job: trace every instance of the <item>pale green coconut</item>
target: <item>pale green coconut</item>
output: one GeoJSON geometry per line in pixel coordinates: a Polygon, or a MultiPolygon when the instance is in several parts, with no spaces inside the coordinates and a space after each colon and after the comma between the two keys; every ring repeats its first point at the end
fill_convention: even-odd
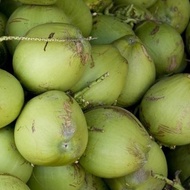
{"type": "Polygon", "coordinates": [[[89,110],[85,112],[85,116],[87,121],[89,136],[87,148],[79,160],[79,162],[86,171],[96,176],[104,178],[109,178],[120,177],[126,175],[139,169],[146,163],[147,159],[147,155],[151,147],[151,141],[149,135],[137,118],[133,114],[126,110],[120,107],[112,106],[102,106],[89,110]]]}
{"type": "Polygon", "coordinates": [[[152,136],[156,139],[162,144],[166,146],[184,145],[190,143],[190,130],[189,126],[190,120],[189,114],[190,110],[190,100],[189,96],[190,92],[190,75],[186,73],[173,74],[174,75],[163,78],[155,83],[144,95],[140,104],[139,111],[140,120],[144,125],[152,136]]]}

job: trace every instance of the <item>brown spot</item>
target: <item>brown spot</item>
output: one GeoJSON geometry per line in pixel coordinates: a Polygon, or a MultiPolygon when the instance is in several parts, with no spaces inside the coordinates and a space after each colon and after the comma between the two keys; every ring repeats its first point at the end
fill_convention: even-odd
{"type": "Polygon", "coordinates": [[[177,63],[176,56],[175,55],[171,57],[169,61],[170,63],[167,70],[169,72],[173,72],[171,71],[175,70],[175,69],[177,65],[177,63]]]}
{"type": "Polygon", "coordinates": [[[146,99],[144,100],[151,101],[156,101],[162,99],[164,99],[166,97],[164,96],[157,97],[153,96],[148,96],[144,98],[146,99]]]}
{"type": "Polygon", "coordinates": [[[102,132],[103,134],[104,130],[93,126],[92,126],[88,128],[89,131],[96,132],[102,132]]]}
{"type": "Polygon", "coordinates": [[[172,127],[161,124],[158,126],[158,132],[155,134],[154,135],[158,137],[158,136],[161,137],[167,136],[168,134],[172,135],[170,134],[181,134],[182,130],[181,127],[173,128],[172,127]]]}
{"type": "Polygon", "coordinates": [[[32,125],[32,133],[36,132],[35,131],[35,120],[33,120],[32,125]]]}
{"type": "Polygon", "coordinates": [[[12,20],[8,23],[10,24],[16,22],[29,21],[28,19],[24,18],[16,18],[12,20]]]}
{"type": "Polygon", "coordinates": [[[159,30],[160,28],[157,24],[154,29],[151,31],[150,35],[155,35],[159,30]]]}
{"type": "Polygon", "coordinates": [[[139,164],[143,166],[146,162],[147,160],[145,155],[140,148],[137,143],[131,141],[131,145],[129,146],[128,144],[126,147],[126,151],[131,154],[135,157],[139,159],[136,159],[140,161],[139,164]]]}

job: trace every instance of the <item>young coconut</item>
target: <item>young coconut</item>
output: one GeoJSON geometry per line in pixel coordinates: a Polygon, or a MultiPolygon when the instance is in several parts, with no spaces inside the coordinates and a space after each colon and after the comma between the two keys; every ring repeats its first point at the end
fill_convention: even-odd
{"type": "Polygon", "coordinates": [[[105,15],[99,14],[101,15],[95,15],[93,18],[93,22],[92,29],[90,35],[97,38],[97,39],[91,41],[91,44],[95,45],[100,44],[109,44],[113,42],[115,40],[126,35],[130,34],[134,34],[134,31],[133,31],[131,26],[126,23],[122,22],[118,19],[115,17],[109,15],[105,15]]]}
{"type": "MultiPolygon", "coordinates": [[[[63,11],[57,7],[53,5],[48,5],[50,6],[44,5],[32,5],[22,4],[22,5],[15,9],[8,19],[6,26],[5,34],[8,36],[25,36],[28,31],[34,27],[41,24],[48,23],[70,23],[69,19],[63,11]]],[[[6,42],[9,52],[13,55],[16,48],[20,41],[16,40],[11,40],[6,42]]],[[[47,36],[42,36],[45,37],[47,36]]]]}
{"type": "Polygon", "coordinates": [[[175,73],[181,65],[184,54],[184,43],[182,37],[178,31],[168,24],[164,23],[160,23],[153,21],[144,21],[142,24],[138,25],[135,29],[135,33],[140,39],[144,45],[147,50],[148,54],[150,55],[154,62],[156,69],[156,74],[157,78],[175,73]]]}
{"type": "Polygon", "coordinates": [[[190,92],[190,75],[187,73],[179,73],[171,76],[165,77],[158,81],[152,86],[148,90],[143,97],[139,107],[139,116],[140,120],[144,125],[152,136],[160,143],[166,146],[170,146],[185,145],[190,143],[190,126],[189,128],[190,118],[189,116],[190,112],[190,100],[189,96],[190,92]]]}
{"type": "Polygon", "coordinates": [[[99,105],[112,105],[116,103],[118,97],[123,89],[126,78],[128,71],[128,64],[126,59],[122,57],[118,50],[114,46],[110,44],[111,45],[92,45],[92,54],[93,64],[89,65],[86,68],[83,75],[79,81],[71,88],[71,92],[75,94],[73,96],[77,102],[78,102],[82,109],[85,109],[99,105]]]}
{"type": "Polygon", "coordinates": [[[63,11],[67,16],[72,24],[81,30],[81,32],[84,37],[88,37],[90,34],[92,27],[92,16],[91,12],[89,8],[85,3],[83,0],[74,0],[70,1],[66,0],[57,0],[55,4],[58,8],[62,9],[63,11]]]}
{"type": "Polygon", "coordinates": [[[154,63],[152,59],[149,55],[146,49],[143,44],[137,36],[133,35],[127,35],[115,41],[114,40],[113,44],[120,52],[123,57],[128,61],[128,71],[126,79],[125,84],[117,100],[117,105],[121,106],[122,107],[128,107],[138,103],[144,94],[155,81],[156,75],[155,67],[154,63]]]}
{"type": "Polygon", "coordinates": [[[24,107],[21,113],[16,121],[14,133],[15,141],[16,146],[18,150],[24,158],[34,165],[58,166],[73,163],[79,159],[83,153],[86,148],[88,139],[88,132],[86,120],[84,115],[80,107],[74,99],[62,91],[52,90],[53,91],[48,91],[34,97],[27,102],[24,107]]]}
{"type": "Polygon", "coordinates": [[[185,30],[189,21],[190,15],[190,10],[189,12],[190,5],[189,0],[174,0],[176,1],[171,0],[167,0],[165,1],[161,0],[157,0],[155,4],[148,9],[152,14],[154,16],[155,20],[163,22],[168,24],[175,28],[180,34],[185,30]]]}
{"type": "Polygon", "coordinates": [[[14,73],[20,81],[25,88],[32,93],[37,94],[53,89],[65,91],[69,89],[80,79],[84,72],[86,65],[90,64],[91,58],[91,46],[88,39],[84,39],[79,29],[70,24],[62,23],[46,23],[35,27],[30,30],[24,38],[29,40],[21,41],[18,45],[13,56],[13,67],[14,73]],[[50,42],[47,41],[40,38],[45,38],[53,41],[50,42]]]}
{"type": "Polygon", "coordinates": [[[27,184],[30,188],[32,190],[79,190],[82,186],[84,182],[85,178],[85,172],[83,168],[79,165],[74,163],[75,164],[70,164],[62,166],[50,167],[52,166],[35,166],[32,174],[27,184]]]}
{"type": "Polygon", "coordinates": [[[167,177],[168,172],[167,163],[164,152],[162,150],[158,144],[154,141],[152,141],[151,145],[151,149],[148,153],[148,158],[146,164],[142,167],[134,172],[127,175],[119,178],[105,179],[106,182],[109,186],[111,190],[119,190],[123,189],[130,190],[161,190],[163,189],[165,185],[165,181],[155,178],[154,178],[152,174],[155,173],[159,174],[162,176],[167,177]]]}
{"type": "Polygon", "coordinates": [[[12,175],[18,178],[24,182],[25,183],[28,181],[31,175],[33,170],[33,166],[24,158],[23,157],[17,149],[15,144],[14,137],[14,124],[11,124],[1,129],[0,130],[0,150],[1,154],[0,161],[0,174],[7,174],[12,175]]]}
{"type": "Polygon", "coordinates": [[[149,135],[137,118],[130,112],[120,107],[114,106],[103,106],[94,108],[85,112],[85,115],[88,127],[89,137],[87,148],[79,160],[79,162],[86,171],[96,176],[104,178],[109,178],[120,177],[128,174],[137,170],[143,166],[147,161],[147,155],[151,147],[151,141],[149,135]]]}
{"type": "Polygon", "coordinates": [[[5,127],[16,119],[20,113],[23,106],[25,97],[24,96],[24,92],[23,88],[17,78],[13,75],[5,70],[1,69],[0,70],[0,92],[1,96],[0,101],[0,128],[5,127]]]}

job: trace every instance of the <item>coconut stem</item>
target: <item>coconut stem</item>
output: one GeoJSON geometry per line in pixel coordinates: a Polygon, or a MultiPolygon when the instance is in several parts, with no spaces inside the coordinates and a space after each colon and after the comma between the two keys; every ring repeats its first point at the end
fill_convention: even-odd
{"type": "Polygon", "coordinates": [[[107,72],[105,73],[98,78],[96,80],[91,82],[89,86],[86,87],[80,91],[76,92],[74,95],[74,97],[79,104],[82,108],[83,109],[84,109],[91,103],[87,101],[86,101],[83,96],[89,89],[95,85],[96,85],[101,82],[106,78],[109,76],[109,72],[107,72]]]}
{"type": "Polygon", "coordinates": [[[92,36],[85,38],[68,38],[64,39],[48,38],[44,38],[32,37],[16,36],[1,36],[0,38],[0,42],[7,41],[16,40],[21,41],[19,40],[24,41],[32,41],[47,42],[59,42],[74,41],[86,40],[89,41],[96,39],[95,37],[90,37],[92,36]]]}
{"type": "Polygon", "coordinates": [[[152,172],[152,176],[157,179],[159,179],[165,181],[166,183],[167,184],[173,187],[177,190],[185,190],[185,188],[183,187],[179,178],[179,175],[180,171],[177,171],[175,175],[175,179],[173,180],[171,180],[164,176],[160,174],[157,174],[152,172]]]}

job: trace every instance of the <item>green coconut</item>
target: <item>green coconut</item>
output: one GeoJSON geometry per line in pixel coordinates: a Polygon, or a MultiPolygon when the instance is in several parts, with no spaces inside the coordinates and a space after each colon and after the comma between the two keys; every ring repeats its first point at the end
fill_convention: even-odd
{"type": "Polygon", "coordinates": [[[75,99],[83,109],[85,109],[99,105],[111,105],[116,104],[118,98],[123,88],[125,83],[128,70],[128,66],[127,61],[113,45],[109,44],[107,45],[92,45],[92,55],[93,63],[87,67],[82,77],[71,89],[72,94],[75,99]]]}
{"type": "Polygon", "coordinates": [[[189,127],[190,119],[189,115],[190,109],[190,100],[189,96],[190,92],[190,75],[187,73],[179,73],[171,76],[165,77],[158,81],[152,86],[148,90],[143,97],[139,109],[139,116],[140,120],[144,125],[152,136],[163,145],[171,147],[176,145],[185,145],[190,143],[190,131],[189,127]]]}
{"type": "Polygon", "coordinates": [[[113,45],[119,50],[121,54],[128,62],[128,73],[126,79],[125,84],[117,100],[117,104],[120,106],[124,107],[128,107],[138,103],[144,94],[154,82],[156,77],[155,65],[152,59],[148,53],[142,42],[141,42],[137,36],[133,35],[127,35],[113,42],[113,45]]]}
{"type": "Polygon", "coordinates": [[[113,42],[115,40],[126,35],[130,34],[134,34],[134,32],[132,28],[129,24],[122,22],[117,18],[109,15],[95,15],[93,18],[93,22],[92,29],[90,35],[95,38],[98,38],[96,39],[91,41],[91,44],[109,44],[113,42]]]}
{"type": "Polygon", "coordinates": [[[0,70],[0,92],[1,96],[0,101],[0,128],[4,127],[11,123],[17,118],[21,111],[23,107],[25,98],[24,96],[24,92],[23,88],[20,83],[18,79],[12,74],[5,70],[1,69],[0,70]]]}
{"type": "Polygon", "coordinates": [[[34,27],[27,33],[26,38],[33,39],[33,38],[38,40],[21,41],[18,45],[13,56],[13,68],[15,76],[19,79],[23,86],[29,91],[35,94],[38,94],[50,90],[55,89],[59,90],[66,91],[76,84],[75,83],[82,77],[86,66],[90,63],[91,59],[91,46],[88,40],[84,39],[82,35],[80,30],[74,26],[70,24],[64,23],[47,23],[34,27]],[[49,42],[38,39],[40,38],[51,39],[55,41],[49,42]]]}
{"type": "MultiPolygon", "coordinates": [[[[57,22],[64,23],[70,23],[69,19],[63,11],[59,8],[53,5],[48,5],[50,6],[44,5],[27,5],[23,4],[14,10],[14,11],[10,16],[7,21],[5,33],[8,36],[25,36],[28,31],[34,27],[41,24],[46,23],[53,23],[57,22]]],[[[19,40],[11,40],[6,42],[8,48],[11,54],[13,55],[16,48],[19,42],[19,40]]],[[[46,37],[44,33],[44,38],[46,37]]]]}
{"type": "Polygon", "coordinates": [[[123,176],[119,178],[105,179],[106,182],[109,186],[111,190],[119,190],[123,189],[130,190],[157,190],[161,190],[163,189],[165,185],[165,181],[159,180],[161,179],[154,178],[152,174],[155,173],[165,177],[167,177],[168,173],[168,168],[166,158],[164,153],[158,144],[154,141],[152,141],[151,145],[151,149],[148,154],[148,159],[145,165],[136,171],[132,173],[125,176],[123,176]]]}
{"type": "Polygon", "coordinates": [[[176,72],[175,71],[181,66],[183,57],[184,55],[184,43],[182,37],[173,27],[168,24],[164,23],[160,23],[153,21],[144,21],[143,23],[137,26],[135,30],[135,34],[139,37],[142,42],[155,63],[157,78],[161,77],[165,75],[169,75],[176,72]]]}
{"type": "Polygon", "coordinates": [[[85,3],[83,0],[74,0],[70,1],[66,0],[57,0],[55,4],[58,8],[62,9],[65,14],[66,14],[70,21],[73,25],[80,29],[83,35],[83,36],[88,37],[90,34],[92,27],[92,16],[91,12],[89,8],[85,3]]]}
{"type": "Polygon", "coordinates": [[[135,171],[142,167],[147,161],[147,155],[151,147],[151,141],[149,135],[143,126],[135,116],[130,112],[120,107],[114,106],[103,106],[94,108],[85,112],[85,116],[88,126],[89,138],[87,147],[85,151],[79,160],[79,162],[86,171],[96,176],[103,178],[109,178],[120,177],[126,175],[135,171]]]}
{"type": "Polygon", "coordinates": [[[149,8],[149,10],[152,14],[156,20],[166,23],[170,25],[176,29],[179,33],[182,33],[186,28],[189,21],[190,15],[190,5],[189,0],[163,0],[157,0],[155,4],[149,8]]]}
{"type": "Polygon", "coordinates": [[[30,189],[23,181],[16,177],[10,175],[4,174],[0,174],[0,189],[5,190],[30,190],[30,189]]]}
{"type": "Polygon", "coordinates": [[[31,190],[62,190],[60,189],[69,190],[79,190],[82,186],[84,182],[85,178],[85,172],[83,168],[80,165],[76,164],[68,164],[68,165],[52,167],[50,166],[35,166],[32,174],[27,184],[29,186],[31,190]]]}
{"type": "Polygon", "coordinates": [[[52,90],[43,93],[34,97],[27,102],[24,107],[16,122],[14,130],[15,143],[18,150],[25,159],[34,165],[49,166],[58,166],[62,165],[71,164],[77,161],[81,156],[86,148],[88,139],[88,132],[86,120],[84,115],[80,107],[75,100],[62,91],[52,90]]]}
{"type": "Polygon", "coordinates": [[[0,150],[1,154],[0,161],[0,174],[5,174],[5,173],[16,177],[23,181],[25,183],[28,181],[31,175],[33,170],[33,166],[25,159],[23,157],[20,153],[16,147],[14,139],[14,124],[10,124],[0,130],[0,150]]]}

